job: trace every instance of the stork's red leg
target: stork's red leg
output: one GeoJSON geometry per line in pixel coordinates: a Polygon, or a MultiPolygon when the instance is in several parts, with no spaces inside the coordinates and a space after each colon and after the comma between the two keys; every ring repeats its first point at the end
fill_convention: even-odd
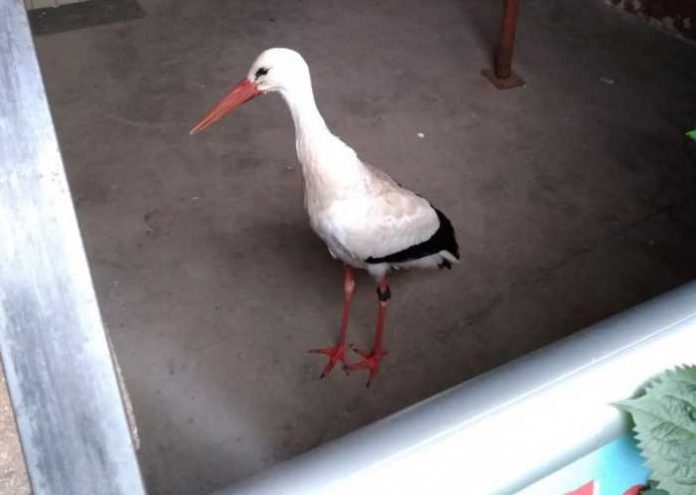
{"type": "Polygon", "coordinates": [[[378,287],[377,291],[379,303],[374,344],[372,351],[357,349],[354,350],[364,358],[361,361],[355,364],[348,366],[349,371],[364,369],[369,369],[369,377],[366,385],[368,388],[374,379],[379,369],[379,365],[382,358],[388,352],[382,348],[383,334],[386,319],[387,307],[388,302],[391,296],[391,292],[386,281],[386,277],[382,277],[378,282],[378,287]]]}
{"type": "Polygon", "coordinates": [[[325,348],[309,350],[310,353],[318,353],[327,355],[329,360],[321,375],[322,378],[329,374],[337,362],[340,361],[344,364],[344,370],[346,370],[345,351],[345,344],[348,325],[350,304],[352,300],[355,289],[355,278],[353,269],[349,265],[344,265],[344,297],[340,331],[338,345],[325,348]]]}

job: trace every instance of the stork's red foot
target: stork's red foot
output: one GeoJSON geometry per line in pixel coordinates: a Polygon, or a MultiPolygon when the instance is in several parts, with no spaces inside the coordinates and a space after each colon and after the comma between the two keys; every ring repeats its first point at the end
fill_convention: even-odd
{"type": "Polygon", "coordinates": [[[369,369],[369,377],[365,387],[369,387],[379,371],[379,366],[381,359],[389,353],[384,350],[380,350],[368,351],[355,348],[354,351],[364,358],[357,363],[347,366],[348,372],[364,369],[369,369]]]}
{"type": "Polygon", "coordinates": [[[323,354],[329,357],[329,361],[320,376],[320,378],[326,377],[332,370],[338,361],[342,361],[344,370],[347,374],[347,364],[345,358],[345,345],[339,345],[330,347],[318,349],[313,349],[309,351],[310,353],[323,354]]]}

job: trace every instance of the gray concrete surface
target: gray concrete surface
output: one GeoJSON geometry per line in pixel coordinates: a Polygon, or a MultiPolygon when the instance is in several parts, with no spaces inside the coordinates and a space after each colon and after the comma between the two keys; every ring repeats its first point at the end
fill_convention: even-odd
{"type": "MultiPolygon", "coordinates": [[[[497,29],[498,2],[373,0],[280,2],[143,0],[145,19],[38,38],[38,48],[104,317],[109,326],[138,417],[143,468],[152,494],[204,494],[359,427],[693,278],[696,274],[695,147],[683,135],[696,121],[696,49],[593,1],[541,0],[523,2],[516,69],[529,82],[525,89],[498,93],[480,76],[497,29]],[[189,138],[187,130],[243,74],[258,51],[277,44],[303,52],[312,69],[319,106],[331,126],[364,156],[447,211],[459,233],[463,263],[452,272],[406,273],[392,277],[393,300],[387,339],[389,354],[373,389],[364,389],[364,374],[317,379],[325,361],[305,351],[334,342],[341,303],[341,270],[310,231],[304,214],[290,118],[280,97],[261,98],[200,136],[189,138]]],[[[367,277],[360,277],[349,341],[366,346],[372,337],[376,292],[367,277]]]]}
{"type": "Polygon", "coordinates": [[[30,495],[31,491],[17,431],[15,420],[7,388],[3,369],[0,362],[0,492],[4,495],[30,495]]]}

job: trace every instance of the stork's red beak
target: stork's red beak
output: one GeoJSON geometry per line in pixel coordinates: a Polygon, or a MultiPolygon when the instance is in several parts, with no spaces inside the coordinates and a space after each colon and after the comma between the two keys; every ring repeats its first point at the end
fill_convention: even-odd
{"type": "Polygon", "coordinates": [[[256,84],[245,78],[230,90],[228,94],[219,101],[194,127],[189,134],[195,134],[203,130],[222,118],[223,116],[244,103],[257,96],[262,93],[257,88],[256,84]]]}

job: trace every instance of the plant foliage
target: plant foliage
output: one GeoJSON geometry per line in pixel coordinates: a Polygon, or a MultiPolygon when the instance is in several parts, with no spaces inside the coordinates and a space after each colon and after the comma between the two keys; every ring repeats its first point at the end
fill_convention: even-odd
{"type": "MultiPolygon", "coordinates": [[[[670,495],[696,495],[696,366],[686,366],[664,372],[649,383],[645,389],[645,393],[638,398],[619,402],[617,406],[631,414],[635,424],[634,429],[639,446],[648,466],[652,471],[652,479],[657,482],[657,487],[650,490],[666,490],[670,495]]],[[[661,493],[655,491],[647,493],[661,493]]]]}
{"type": "Polygon", "coordinates": [[[639,495],[669,495],[667,491],[657,488],[657,482],[650,480],[647,484],[646,488],[641,491],[639,495]]]}

